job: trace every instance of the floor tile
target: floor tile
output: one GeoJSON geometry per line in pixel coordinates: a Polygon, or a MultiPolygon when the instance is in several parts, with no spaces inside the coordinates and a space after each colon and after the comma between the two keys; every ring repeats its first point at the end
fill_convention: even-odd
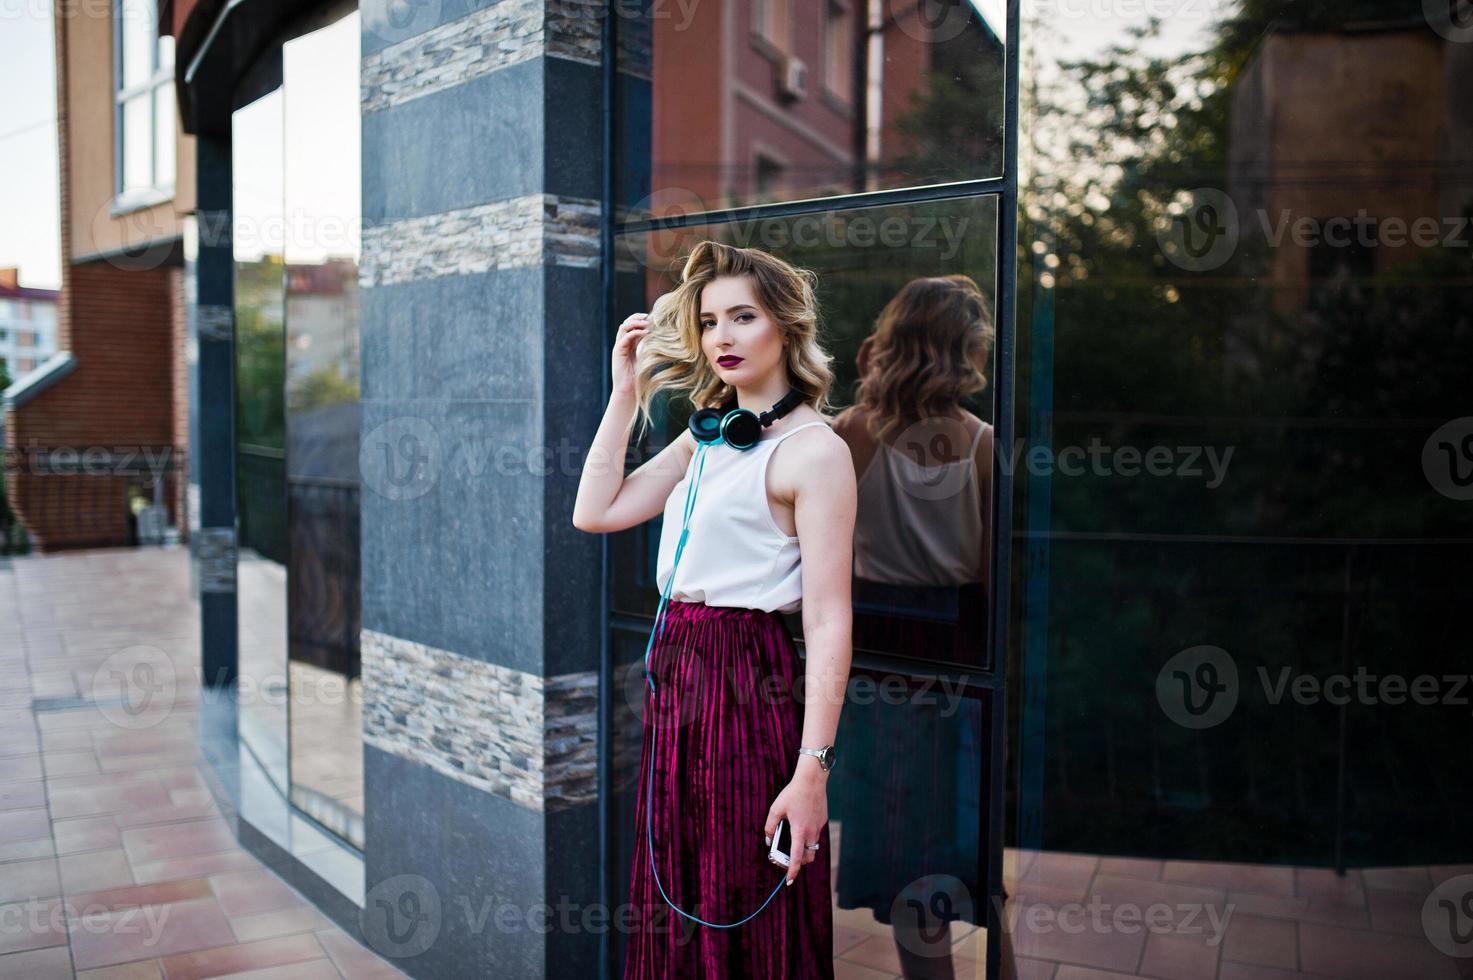
{"type": "Polygon", "coordinates": [[[1223,954],[1223,959],[1264,966],[1292,969],[1298,966],[1297,926],[1293,921],[1255,916],[1235,912],[1228,924],[1223,954]]]}
{"type": "Polygon", "coordinates": [[[78,968],[89,968],[134,960],[164,957],[171,954],[234,943],[234,937],[229,922],[212,897],[163,905],[144,905],[101,914],[84,916],[71,921],[71,945],[78,968]]]}

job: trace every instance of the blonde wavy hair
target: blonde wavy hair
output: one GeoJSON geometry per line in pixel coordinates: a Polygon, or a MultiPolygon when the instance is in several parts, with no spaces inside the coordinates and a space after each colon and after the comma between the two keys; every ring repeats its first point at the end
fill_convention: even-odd
{"type": "Polygon", "coordinates": [[[735,388],[722,381],[702,351],[700,317],[701,295],[705,285],[722,276],[749,276],[760,307],[778,327],[784,337],[789,384],[803,392],[804,400],[825,418],[831,417],[830,392],[833,386],[832,356],[819,344],[819,315],[815,293],[816,273],[798,268],[760,249],[737,247],[709,240],[697,243],[686,257],[678,286],[657,299],[650,312],[650,328],[638,348],[635,366],[635,388],[640,416],[646,429],[651,424],[653,400],[662,389],[687,396],[694,409],[723,406],[735,398],[735,388]]]}
{"type": "Polygon", "coordinates": [[[950,415],[962,397],[984,389],[989,381],[980,365],[988,362],[996,334],[987,300],[973,278],[957,275],[911,279],[879,313],[869,345],[866,370],[856,389],[856,406],[864,411],[869,433],[879,441],[920,421],[950,415]]]}

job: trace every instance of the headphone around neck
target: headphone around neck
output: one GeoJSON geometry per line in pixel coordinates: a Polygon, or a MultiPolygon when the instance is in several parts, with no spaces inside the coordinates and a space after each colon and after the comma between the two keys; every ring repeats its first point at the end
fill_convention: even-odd
{"type": "Polygon", "coordinates": [[[698,443],[711,444],[722,442],[738,450],[746,450],[755,446],[761,438],[761,431],[802,403],[803,395],[799,389],[791,388],[770,410],[758,414],[744,408],[732,408],[733,401],[721,408],[710,407],[697,410],[690,418],[689,427],[698,443]]]}

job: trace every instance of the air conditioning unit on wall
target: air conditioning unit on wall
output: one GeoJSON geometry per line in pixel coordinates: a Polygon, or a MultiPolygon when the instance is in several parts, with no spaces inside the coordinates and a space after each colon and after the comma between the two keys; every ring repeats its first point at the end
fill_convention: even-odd
{"type": "Polygon", "coordinates": [[[787,102],[796,101],[805,97],[807,88],[807,65],[801,60],[792,56],[784,56],[776,67],[777,77],[777,91],[780,98],[787,102]]]}

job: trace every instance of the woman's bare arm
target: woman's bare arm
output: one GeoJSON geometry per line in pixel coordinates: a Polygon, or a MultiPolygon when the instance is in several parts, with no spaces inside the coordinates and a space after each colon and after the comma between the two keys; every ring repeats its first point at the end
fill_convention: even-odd
{"type": "MultiPolygon", "coordinates": [[[[808,438],[803,465],[796,475],[794,514],[800,543],[803,635],[806,652],[801,745],[817,748],[834,742],[847,687],[852,655],[852,608],[851,597],[852,543],[857,507],[856,479],[849,447],[834,434],[824,433],[808,438]]],[[[772,835],[780,819],[787,819],[793,831],[795,855],[787,876],[790,885],[804,865],[821,858],[815,851],[797,849],[799,843],[815,842],[828,820],[826,788],[827,776],[814,756],[802,755],[787,761],[794,775],[769,808],[764,834],[772,835]]]]}
{"type": "Polygon", "coordinates": [[[637,404],[633,394],[616,391],[612,395],[583,467],[572,522],[577,529],[592,533],[612,533],[638,525],[661,513],[671,491],[681,478],[694,452],[694,438],[688,430],[626,477],[622,471],[637,404]]]}

